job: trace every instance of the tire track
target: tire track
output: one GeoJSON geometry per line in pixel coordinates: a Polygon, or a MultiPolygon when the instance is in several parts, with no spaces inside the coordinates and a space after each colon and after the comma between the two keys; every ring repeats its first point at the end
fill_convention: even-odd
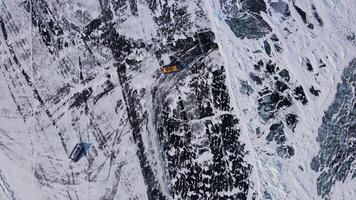
{"type": "Polygon", "coordinates": [[[0,187],[3,192],[9,199],[10,200],[19,200],[16,196],[14,191],[13,190],[10,186],[4,175],[3,176],[1,169],[0,172],[0,187]]]}

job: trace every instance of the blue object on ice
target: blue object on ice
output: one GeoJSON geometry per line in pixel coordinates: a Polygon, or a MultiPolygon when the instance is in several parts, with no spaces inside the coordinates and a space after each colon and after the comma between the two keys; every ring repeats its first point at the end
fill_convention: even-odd
{"type": "Polygon", "coordinates": [[[83,155],[84,153],[88,152],[90,148],[92,145],[92,143],[79,142],[81,143],[77,143],[73,149],[69,157],[73,162],[77,162],[83,155]]]}

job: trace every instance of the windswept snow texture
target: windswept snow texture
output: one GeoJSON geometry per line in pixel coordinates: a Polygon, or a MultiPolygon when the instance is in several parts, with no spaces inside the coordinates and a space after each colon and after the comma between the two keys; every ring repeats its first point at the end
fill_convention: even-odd
{"type": "Polygon", "coordinates": [[[313,158],[311,165],[312,169],[321,173],[317,180],[318,194],[322,195],[323,197],[329,194],[332,186],[338,181],[344,182],[348,179],[352,181],[356,176],[355,162],[356,154],[356,59],[355,59],[345,68],[341,78],[342,82],[338,84],[334,102],[325,113],[322,126],[319,128],[317,140],[320,144],[320,150],[317,156],[313,158]]]}
{"type": "Polygon", "coordinates": [[[355,59],[356,45],[356,4],[354,0],[336,1],[243,0],[0,0],[0,200],[130,200],[196,200],[325,199],[352,199],[356,196],[355,129],[355,79],[356,63],[355,59]],[[160,68],[176,60],[189,67],[176,73],[162,75],[160,68]],[[74,146],[80,142],[85,144],[85,150],[77,162],[70,161],[69,156],[74,146]]]}

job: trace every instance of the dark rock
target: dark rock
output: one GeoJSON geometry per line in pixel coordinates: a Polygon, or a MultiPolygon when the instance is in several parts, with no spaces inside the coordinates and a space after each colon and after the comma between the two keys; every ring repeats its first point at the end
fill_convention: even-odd
{"type": "Polygon", "coordinates": [[[242,9],[248,11],[250,11],[252,13],[259,14],[261,12],[266,12],[266,5],[264,1],[265,0],[243,0],[241,1],[242,5],[242,9]]]}
{"type": "Polygon", "coordinates": [[[3,23],[3,19],[4,18],[0,17],[0,25],[4,39],[7,40],[7,36],[8,37],[5,25],[4,21],[3,23]]]}
{"type": "Polygon", "coordinates": [[[261,85],[262,83],[262,79],[258,76],[252,73],[249,74],[250,77],[256,84],[261,85]]]}
{"type": "Polygon", "coordinates": [[[277,44],[274,44],[274,47],[277,52],[280,52],[284,49],[277,44]]]}
{"type": "Polygon", "coordinates": [[[262,17],[259,15],[253,15],[245,13],[242,14],[242,15],[237,18],[230,18],[226,20],[227,24],[228,24],[235,35],[236,37],[243,38],[247,37],[247,38],[251,39],[256,38],[260,38],[264,36],[270,32],[272,30],[268,23],[264,21],[262,17]]]}
{"type": "Polygon", "coordinates": [[[304,106],[308,101],[304,92],[304,90],[302,86],[301,85],[299,86],[294,89],[294,93],[293,96],[294,96],[296,100],[300,101],[304,106]]]}
{"type": "Polygon", "coordinates": [[[256,71],[260,71],[261,67],[260,65],[254,64],[254,68],[256,71]]]}
{"type": "Polygon", "coordinates": [[[306,13],[300,8],[294,4],[293,5],[294,7],[301,17],[304,23],[307,24],[306,13]]]}
{"type": "Polygon", "coordinates": [[[303,167],[300,165],[297,167],[302,171],[304,171],[303,167]]]}
{"type": "Polygon", "coordinates": [[[270,56],[271,54],[271,47],[269,43],[265,40],[264,43],[264,47],[266,54],[270,56]]]}
{"type": "Polygon", "coordinates": [[[311,94],[313,94],[315,96],[319,96],[320,92],[320,90],[315,89],[313,85],[309,90],[311,94]]]}
{"type": "Polygon", "coordinates": [[[282,146],[278,146],[276,150],[277,151],[277,155],[283,158],[289,158],[293,156],[294,154],[294,148],[288,145],[280,145],[282,146]]]}
{"type": "Polygon", "coordinates": [[[318,13],[314,4],[312,4],[313,15],[316,19],[317,20],[319,25],[322,26],[323,26],[323,22],[321,18],[318,13]]]}
{"type": "Polygon", "coordinates": [[[260,127],[257,127],[255,131],[258,138],[262,135],[262,133],[260,127]]]}
{"type": "Polygon", "coordinates": [[[313,71],[313,68],[311,64],[309,59],[307,58],[305,58],[304,60],[305,62],[306,67],[307,65],[307,70],[309,71],[313,71]]]}
{"type": "Polygon", "coordinates": [[[287,97],[281,96],[281,101],[278,102],[277,107],[279,109],[285,107],[289,107],[293,104],[292,103],[287,97]]]}
{"type": "Polygon", "coordinates": [[[268,87],[263,88],[260,92],[257,93],[261,96],[263,96],[272,92],[268,87]]]}
{"type": "Polygon", "coordinates": [[[310,23],[311,24],[309,24],[306,26],[310,29],[314,29],[314,25],[310,23]]]}
{"type": "Polygon", "coordinates": [[[288,82],[290,80],[290,76],[288,70],[284,69],[279,72],[279,76],[281,77],[288,82]]]}
{"type": "Polygon", "coordinates": [[[286,140],[285,134],[284,131],[284,126],[282,122],[277,122],[279,123],[272,124],[270,128],[270,131],[266,139],[269,142],[276,141],[277,144],[283,144],[286,140]]]}
{"type": "Polygon", "coordinates": [[[243,80],[244,81],[240,81],[241,86],[240,91],[241,93],[247,95],[251,95],[254,91],[251,85],[249,85],[247,81],[243,80]]]}
{"type": "Polygon", "coordinates": [[[262,60],[259,60],[257,64],[262,67],[264,64],[262,60]]]}
{"type": "Polygon", "coordinates": [[[289,114],[287,115],[285,120],[288,127],[289,127],[293,132],[298,122],[298,116],[295,114],[289,114]]]}
{"type": "MultiPolygon", "coordinates": [[[[267,95],[264,96],[259,99],[258,100],[259,105],[258,108],[259,112],[258,112],[264,121],[267,121],[274,116],[274,114],[278,109],[291,106],[291,103],[286,97],[282,96],[277,92],[268,93],[268,90],[267,90],[263,93],[266,93],[267,91],[267,95]]],[[[260,92],[259,92],[260,95],[264,94],[260,92]]]]}
{"type": "Polygon", "coordinates": [[[94,30],[98,29],[101,24],[101,20],[102,19],[98,18],[93,20],[84,28],[84,34],[87,36],[91,34],[94,30]]]}
{"type": "Polygon", "coordinates": [[[321,158],[315,157],[313,157],[310,164],[311,169],[317,172],[319,171],[320,165],[321,164],[319,160],[321,158]]]}
{"type": "Polygon", "coordinates": [[[346,39],[350,41],[354,41],[356,38],[356,34],[355,33],[351,33],[347,35],[346,38],[346,39]]]}
{"type": "Polygon", "coordinates": [[[263,194],[263,199],[270,200],[272,199],[272,197],[270,193],[266,191],[264,191],[263,194]]]}
{"type": "Polygon", "coordinates": [[[272,34],[270,38],[273,42],[278,42],[279,40],[276,34],[272,34]]]}
{"type": "Polygon", "coordinates": [[[320,63],[319,68],[327,67],[326,66],[326,64],[322,61],[324,60],[320,59],[319,62],[320,63]]]}
{"type": "Polygon", "coordinates": [[[273,61],[269,61],[266,65],[266,72],[270,74],[274,74],[275,72],[275,64],[271,62],[273,61]]]}
{"type": "Polygon", "coordinates": [[[285,2],[281,0],[277,1],[279,2],[271,2],[270,5],[274,10],[280,13],[285,17],[287,17],[291,15],[289,8],[289,7],[288,3],[285,2]]]}
{"type": "Polygon", "coordinates": [[[281,92],[283,92],[287,89],[289,88],[287,84],[283,82],[278,80],[279,81],[276,81],[275,85],[277,90],[281,92]]]}

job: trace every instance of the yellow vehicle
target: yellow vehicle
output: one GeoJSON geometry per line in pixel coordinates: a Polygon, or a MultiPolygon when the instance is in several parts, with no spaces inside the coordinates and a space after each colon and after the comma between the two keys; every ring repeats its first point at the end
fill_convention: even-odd
{"type": "Polygon", "coordinates": [[[177,62],[173,63],[166,65],[161,68],[161,72],[165,74],[169,74],[171,73],[178,72],[186,68],[188,66],[185,64],[181,64],[180,62],[177,62]]]}

